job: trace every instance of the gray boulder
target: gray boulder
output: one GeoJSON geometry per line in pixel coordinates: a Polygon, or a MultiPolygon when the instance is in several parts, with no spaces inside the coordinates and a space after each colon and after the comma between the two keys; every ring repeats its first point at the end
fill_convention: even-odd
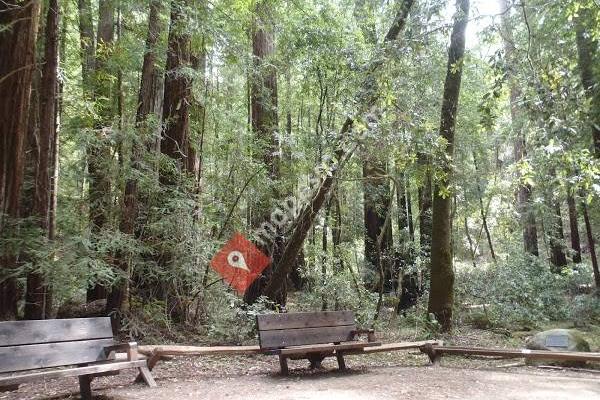
{"type": "MultiPolygon", "coordinates": [[[[553,330],[542,331],[531,337],[526,341],[526,349],[537,350],[560,351],[591,352],[588,341],[584,337],[582,333],[573,329],[551,329],[553,330]]],[[[533,360],[529,359],[526,363],[531,364],[560,365],[568,366],[581,365],[586,363],[576,362],[533,360]]]]}

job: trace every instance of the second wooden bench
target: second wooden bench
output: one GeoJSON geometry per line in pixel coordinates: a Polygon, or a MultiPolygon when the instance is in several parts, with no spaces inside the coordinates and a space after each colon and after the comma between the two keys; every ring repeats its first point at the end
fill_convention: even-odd
{"type": "Polygon", "coordinates": [[[308,359],[312,368],[318,368],[325,357],[336,356],[340,370],[346,369],[344,354],[351,353],[361,353],[366,347],[382,345],[376,341],[374,331],[370,329],[360,329],[356,327],[353,311],[327,311],[318,312],[271,314],[258,315],[257,320],[260,348],[265,353],[279,356],[281,371],[285,376],[289,373],[287,359],[308,359]],[[361,335],[367,335],[367,341],[359,340],[361,335]]]}

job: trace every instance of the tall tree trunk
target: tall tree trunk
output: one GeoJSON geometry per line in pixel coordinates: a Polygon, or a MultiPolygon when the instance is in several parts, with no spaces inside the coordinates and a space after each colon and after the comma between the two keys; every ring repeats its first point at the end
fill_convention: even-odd
{"type": "MultiPolygon", "coordinates": [[[[49,0],[45,28],[44,61],[40,83],[39,104],[30,104],[34,107],[39,107],[39,129],[36,142],[36,158],[32,215],[38,224],[43,236],[48,239],[50,228],[49,215],[50,217],[52,176],[51,166],[53,162],[53,146],[55,141],[56,127],[56,106],[58,83],[58,52],[59,30],[59,11],[58,0],[49,0]]],[[[24,315],[24,319],[46,319],[45,311],[51,307],[47,303],[51,299],[44,274],[38,271],[28,273],[24,315]]]]}
{"type": "Polygon", "coordinates": [[[405,173],[401,173],[397,184],[399,185],[396,194],[397,198],[398,230],[399,234],[398,243],[400,250],[397,256],[397,290],[399,290],[399,301],[396,310],[398,314],[408,309],[416,304],[421,292],[419,273],[414,267],[415,260],[413,250],[414,233],[411,228],[412,226],[412,217],[410,207],[410,188],[406,179],[405,173]],[[408,267],[410,272],[405,272],[408,267]]]}
{"type": "MultiPolygon", "coordinates": [[[[425,260],[430,260],[432,227],[432,180],[430,168],[430,161],[427,156],[423,154],[419,154],[418,159],[419,164],[421,167],[426,169],[423,179],[423,181],[418,188],[419,222],[419,240],[421,253],[421,257],[425,260]]],[[[431,263],[426,262],[426,266],[431,263]]],[[[428,266],[425,270],[429,270],[428,266]]]]}
{"type": "MultiPolygon", "coordinates": [[[[273,67],[271,58],[274,54],[274,36],[268,1],[261,0],[256,3],[255,10],[255,18],[252,35],[253,74],[251,74],[250,91],[251,128],[258,145],[258,157],[265,167],[268,179],[268,191],[255,202],[256,210],[252,219],[252,226],[256,229],[270,217],[270,205],[273,199],[279,198],[280,194],[276,188],[280,173],[279,159],[277,155],[279,150],[276,134],[278,127],[278,93],[277,70],[273,67]]],[[[281,252],[281,243],[282,239],[279,235],[271,246],[267,247],[261,246],[263,251],[270,256],[273,261],[271,265],[264,269],[262,273],[247,290],[244,297],[246,302],[251,303],[262,295],[266,284],[272,275],[273,267],[281,252]]],[[[281,304],[286,297],[285,289],[270,298],[281,304]]],[[[282,289],[286,288],[285,282],[282,282],[282,289]]]]}
{"type": "Polygon", "coordinates": [[[90,98],[93,90],[93,77],[95,61],[95,40],[93,22],[93,14],[91,0],[78,0],[78,6],[79,28],[81,55],[82,76],[84,95],[90,98]]]}
{"type": "MultiPolygon", "coordinates": [[[[163,168],[160,172],[160,182],[169,190],[176,190],[176,184],[182,172],[194,172],[188,170],[190,165],[187,161],[189,154],[190,107],[192,100],[192,77],[189,72],[192,67],[191,58],[191,38],[188,30],[185,26],[187,22],[186,9],[192,5],[188,0],[180,2],[173,0],[171,4],[171,9],[164,88],[163,114],[162,119],[164,127],[161,136],[160,150],[162,154],[170,158],[175,164],[175,168],[163,168]]],[[[182,302],[177,292],[177,283],[168,282],[166,295],[169,312],[172,319],[178,322],[183,322],[186,317],[186,307],[182,302]]],[[[160,256],[159,262],[165,271],[169,269],[174,261],[172,255],[167,251],[160,256]]]]}
{"type": "MultiPolygon", "coordinates": [[[[111,206],[111,183],[107,168],[112,158],[109,144],[107,138],[110,134],[112,120],[115,113],[113,96],[116,95],[113,80],[113,72],[109,64],[115,32],[115,5],[113,0],[100,0],[96,42],[95,63],[93,73],[93,93],[97,116],[94,125],[95,138],[88,145],[87,154],[89,181],[89,215],[91,230],[92,242],[96,242],[98,238],[108,221],[108,217],[111,206]]],[[[103,284],[95,283],[88,288],[87,295],[87,302],[107,298],[107,289],[103,284]]]]}
{"type": "Polygon", "coordinates": [[[576,38],[576,42],[578,53],[578,62],[581,81],[587,97],[590,101],[589,123],[592,131],[593,144],[596,157],[600,157],[600,88],[598,84],[598,78],[595,74],[594,67],[598,62],[597,51],[598,53],[598,43],[594,35],[593,29],[598,20],[598,9],[597,5],[590,5],[590,8],[582,7],[578,10],[578,16],[575,21],[576,38]]]}
{"type": "MultiPolygon", "coordinates": [[[[387,172],[386,161],[375,149],[378,143],[374,143],[366,152],[363,158],[363,205],[365,262],[368,270],[378,275],[383,271],[383,275],[373,282],[367,282],[367,286],[372,290],[380,290],[378,282],[383,282],[385,291],[390,291],[393,287],[393,258],[390,253],[393,247],[393,240],[391,232],[391,226],[385,231],[380,249],[377,242],[379,235],[383,231],[388,208],[391,203],[389,181],[386,176],[387,172]]],[[[356,0],[354,6],[354,16],[358,23],[367,44],[375,49],[377,42],[375,20],[373,13],[373,3],[365,0],[356,0]]],[[[376,87],[377,81],[373,79],[372,84],[376,87]]],[[[372,90],[378,90],[374,86],[372,90]]]]}
{"type": "Polygon", "coordinates": [[[555,200],[554,201],[552,206],[554,215],[553,224],[551,231],[550,243],[551,251],[551,260],[554,272],[560,273],[563,267],[564,267],[568,264],[564,248],[564,231],[563,227],[562,214],[559,201],[555,200]]]}
{"type": "Polygon", "coordinates": [[[593,270],[595,283],[598,292],[600,289],[600,269],[598,263],[595,246],[595,241],[592,228],[587,206],[584,199],[582,202],[582,208],[588,243],[593,270]]]}
{"type": "MultiPolygon", "coordinates": [[[[510,88],[510,103],[511,111],[512,129],[515,134],[514,151],[514,160],[516,164],[520,163],[526,156],[526,139],[524,130],[522,128],[524,118],[518,104],[522,96],[515,72],[518,68],[513,33],[510,21],[509,8],[510,10],[509,0],[499,0],[501,11],[503,46],[504,44],[505,57],[509,66],[508,73],[508,77],[510,88]]],[[[526,252],[535,256],[539,256],[537,229],[535,215],[531,206],[532,188],[529,184],[524,183],[519,185],[516,195],[517,210],[520,216],[521,224],[523,231],[524,248],[526,252]]]]}
{"type": "Polygon", "coordinates": [[[393,247],[392,242],[391,225],[385,228],[385,222],[390,202],[390,196],[389,179],[387,178],[386,167],[380,163],[376,163],[365,161],[363,164],[363,175],[364,179],[363,188],[364,201],[363,199],[365,238],[365,259],[367,267],[378,274],[383,272],[383,276],[379,277],[374,283],[371,283],[371,290],[379,290],[379,286],[378,281],[382,281],[384,285],[384,291],[390,291],[393,287],[393,263],[391,262],[393,258],[389,253],[393,247]],[[380,247],[378,244],[378,238],[383,231],[383,239],[380,247]]]}
{"type": "Polygon", "coordinates": [[[494,262],[496,261],[496,257],[492,240],[487,220],[487,213],[484,206],[483,199],[483,190],[480,184],[479,177],[480,176],[479,171],[477,159],[475,153],[473,153],[473,158],[477,181],[476,186],[478,197],[479,204],[480,214],[482,221],[482,226],[484,230],[490,251],[490,254],[494,262]]]}
{"type": "MultiPolygon", "coordinates": [[[[160,96],[162,92],[162,80],[158,63],[157,44],[164,31],[165,27],[160,18],[163,9],[162,2],[158,0],[149,0],[148,30],[146,40],[146,50],[143,61],[136,117],[136,126],[138,133],[132,144],[130,163],[131,172],[126,180],[123,198],[123,207],[119,227],[120,231],[125,234],[137,237],[136,221],[138,216],[138,174],[143,172],[142,157],[144,150],[155,149],[157,127],[153,124],[148,122],[148,116],[153,115],[160,118],[162,100],[160,96]]],[[[131,273],[127,254],[118,254],[117,267],[123,276],[113,287],[107,299],[106,310],[108,314],[116,312],[121,313],[128,310],[129,277],[131,273]]]]}
{"type": "Polygon", "coordinates": [[[456,123],[456,116],[460,92],[465,46],[465,32],[468,20],[469,8],[469,0],[456,0],[457,11],[451,36],[449,51],[447,72],[442,103],[440,135],[446,142],[446,160],[443,166],[444,177],[435,186],[433,196],[431,267],[430,290],[428,312],[433,313],[444,331],[450,331],[452,324],[452,316],[454,297],[454,277],[451,242],[452,223],[451,210],[451,197],[441,195],[441,190],[449,187],[452,177],[452,163],[454,152],[454,138],[456,123]]]}
{"type": "MultiPolygon", "coordinates": [[[[0,106],[0,230],[2,239],[14,238],[18,233],[17,219],[20,215],[20,196],[24,170],[24,145],[27,133],[27,121],[32,78],[35,62],[35,45],[39,19],[40,1],[2,1],[0,5],[0,26],[4,27],[0,32],[0,106]]],[[[18,255],[16,249],[5,249],[0,257],[0,319],[14,319],[17,315],[18,289],[14,274],[18,255]]]]}
{"type": "Polygon", "coordinates": [[[571,247],[573,254],[572,259],[574,263],[581,263],[582,260],[581,255],[581,244],[579,230],[578,215],[577,211],[576,204],[573,194],[568,193],[567,198],[570,231],[571,247]]]}

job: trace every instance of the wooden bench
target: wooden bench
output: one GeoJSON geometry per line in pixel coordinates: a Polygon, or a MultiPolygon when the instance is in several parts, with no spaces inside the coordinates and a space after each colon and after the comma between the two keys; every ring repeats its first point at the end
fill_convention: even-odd
{"type": "Polygon", "coordinates": [[[270,314],[257,315],[257,322],[260,347],[263,353],[277,355],[280,361],[281,373],[285,375],[289,374],[287,359],[309,359],[312,368],[318,368],[325,357],[336,355],[340,371],[346,369],[344,354],[350,353],[354,354],[363,352],[366,347],[382,345],[375,341],[375,335],[373,330],[357,329],[354,320],[354,314],[350,311],[330,311],[324,312],[270,314]],[[367,334],[368,341],[359,341],[359,335],[367,334]]]}
{"type": "Polygon", "coordinates": [[[85,400],[92,399],[91,382],[94,377],[117,374],[122,369],[137,368],[146,383],[152,387],[157,386],[144,359],[139,359],[135,342],[120,344],[116,343],[113,337],[110,318],[102,317],[100,318],[88,318],[49,320],[0,322],[0,391],[16,390],[21,383],[51,378],[78,376],[81,396],[85,400]],[[127,352],[127,360],[118,360],[116,356],[117,351],[127,352]]]}

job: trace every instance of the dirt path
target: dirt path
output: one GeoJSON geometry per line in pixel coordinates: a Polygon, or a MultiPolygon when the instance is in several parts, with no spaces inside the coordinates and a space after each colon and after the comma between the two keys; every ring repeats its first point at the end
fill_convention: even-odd
{"type": "Polygon", "coordinates": [[[139,400],[152,398],[157,400],[194,399],[219,400],[224,399],[305,400],[322,399],[331,400],[438,399],[521,399],[525,400],[600,399],[600,379],[563,377],[548,375],[523,374],[450,368],[410,367],[382,367],[347,373],[330,372],[286,378],[269,375],[247,376],[238,377],[232,376],[171,383],[156,390],[141,388],[126,388],[109,391],[115,400],[139,400]]]}
{"type": "MultiPolygon", "coordinates": [[[[291,362],[292,373],[290,377],[279,377],[277,357],[233,357],[221,359],[211,357],[197,358],[179,358],[173,361],[160,363],[154,371],[159,387],[154,390],[132,382],[135,377],[134,371],[125,372],[118,376],[97,378],[92,385],[98,400],[167,400],[190,399],[215,400],[227,399],[236,400],[311,400],[315,399],[336,400],[414,399],[419,400],[457,399],[474,400],[568,400],[600,399],[600,374],[542,370],[530,367],[503,368],[479,361],[458,364],[450,359],[441,367],[430,367],[423,356],[405,354],[401,359],[364,356],[349,357],[347,364],[353,368],[345,373],[337,372],[334,360],[328,359],[324,364],[324,370],[308,371],[304,361],[291,362]]],[[[18,392],[0,393],[0,400],[64,399],[77,398],[77,379],[71,378],[33,384],[23,385],[18,392]]]]}

